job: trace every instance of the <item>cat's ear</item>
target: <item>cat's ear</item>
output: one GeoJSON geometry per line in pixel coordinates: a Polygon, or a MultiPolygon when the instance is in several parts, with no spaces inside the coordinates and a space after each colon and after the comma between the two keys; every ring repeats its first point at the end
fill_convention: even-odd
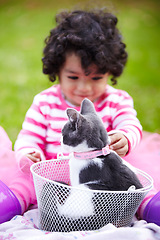
{"type": "Polygon", "coordinates": [[[81,106],[81,114],[83,115],[84,114],[91,113],[95,113],[95,111],[94,104],[87,98],[86,98],[82,101],[81,106]]]}
{"type": "Polygon", "coordinates": [[[68,108],[66,111],[70,122],[74,125],[77,126],[77,125],[79,118],[80,115],[79,112],[74,109],[68,108]]]}

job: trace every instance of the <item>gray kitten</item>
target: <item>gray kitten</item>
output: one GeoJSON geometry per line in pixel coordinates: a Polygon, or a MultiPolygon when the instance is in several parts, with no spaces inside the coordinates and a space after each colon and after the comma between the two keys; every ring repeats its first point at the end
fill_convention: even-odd
{"type": "MultiPolygon", "coordinates": [[[[131,166],[120,157],[115,152],[110,150],[110,153],[105,156],[103,155],[94,158],[88,159],[78,159],[73,156],[70,160],[70,169],[71,185],[75,186],[79,184],[83,184],[87,185],[91,189],[107,190],[118,191],[124,191],[128,190],[130,186],[134,185],[136,189],[141,188],[142,186],[134,172],[134,168],[131,166]]],[[[67,113],[69,120],[65,125],[62,131],[62,144],[65,149],[71,152],[86,152],[96,150],[100,150],[109,144],[109,140],[107,132],[104,126],[102,121],[96,112],[93,104],[90,100],[84,99],[81,105],[81,109],[80,113],[73,109],[67,109],[67,113]]]]}

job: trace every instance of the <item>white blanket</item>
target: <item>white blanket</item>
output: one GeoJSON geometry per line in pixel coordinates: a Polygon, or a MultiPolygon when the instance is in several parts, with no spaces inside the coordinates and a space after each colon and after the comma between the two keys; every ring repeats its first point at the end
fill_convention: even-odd
{"type": "Polygon", "coordinates": [[[7,240],[11,239],[18,240],[38,240],[36,239],[43,240],[76,240],[74,239],[80,240],[84,239],[85,240],[124,240],[160,240],[160,227],[154,224],[147,224],[144,220],[139,221],[135,221],[132,227],[125,227],[117,228],[111,224],[107,224],[106,226],[99,230],[95,231],[90,231],[74,232],[64,233],[50,232],[39,230],[37,226],[38,224],[37,220],[38,218],[38,213],[37,209],[33,209],[28,211],[22,216],[16,216],[11,220],[7,222],[0,225],[0,240],[7,240]]]}

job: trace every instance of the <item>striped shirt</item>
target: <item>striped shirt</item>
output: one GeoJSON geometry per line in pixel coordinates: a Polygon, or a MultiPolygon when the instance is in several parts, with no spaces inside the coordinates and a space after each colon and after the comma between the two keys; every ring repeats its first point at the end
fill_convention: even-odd
{"type": "MultiPolygon", "coordinates": [[[[62,152],[60,143],[61,135],[61,131],[64,125],[68,120],[65,109],[72,107],[64,98],[59,85],[53,85],[53,86],[45,90],[34,97],[34,100],[31,106],[27,112],[25,119],[23,123],[22,128],[15,143],[15,151],[22,155],[29,153],[36,152],[40,152],[42,160],[49,159],[57,158],[57,153],[62,152]]],[[[133,106],[133,101],[127,92],[113,88],[112,86],[106,85],[106,88],[105,92],[94,104],[97,113],[101,118],[109,135],[110,134],[118,132],[122,132],[127,138],[129,143],[129,152],[139,143],[142,133],[142,128],[140,123],[136,116],[137,114],[133,106]]],[[[73,107],[77,110],[80,111],[80,107],[73,107]]]]}

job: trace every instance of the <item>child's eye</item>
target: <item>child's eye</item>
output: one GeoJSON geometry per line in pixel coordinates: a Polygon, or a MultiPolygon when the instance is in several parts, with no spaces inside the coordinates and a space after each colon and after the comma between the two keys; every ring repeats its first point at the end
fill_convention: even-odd
{"type": "Polygon", "coordinates": [[[77,80],[79,78],[76,76],[68,76],[68,78],[73,80],[77,80]]]}
{"type": "Polygon", "coordinates": [[[92,80],[98,80],[102,79],[102,77],[93,77],[92,80]]]}

